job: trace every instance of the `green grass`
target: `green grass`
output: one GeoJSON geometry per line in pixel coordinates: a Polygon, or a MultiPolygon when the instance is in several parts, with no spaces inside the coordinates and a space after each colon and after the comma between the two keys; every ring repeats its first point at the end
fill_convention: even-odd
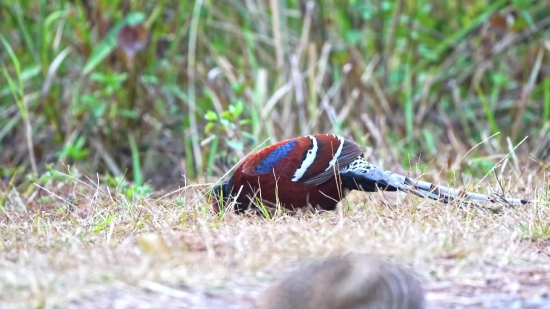
{"type": "MultiPolygon", "coordinates": [[[[525,156],[532,146],[549,141],[538,133],[549,118],[548,82],[549,58],[544,45],[549,23],[544,17],[550,6],[544,2],[496,1],[433,2],[425,1],[382,1],[372,5],[362,1],[326,2],[309,8],[298,1],[268,1],[264,3],[233,1],[142,2],[119,1],[124,10],[110,2],[6,1],[2,3],[2,76],[7,83],[1,83],[0,142],[3,178],[10,178],[14,168],[23,168],[14,181],[17,186],[30,187],[25,175],[31,172],[37,175],[44,172],[46,163],[76,165],[89,172],[129,177],[150,184],[156,188],[180,181],[182,175],[189,179],[220,175],[248,151],[266,138],[277,140],[315,132],[333,132],[345,135],[366,145],[371,141],[373,127],[383,142],[375,145],[376,151],[389,150],[388,164],[408,165],[407,157],[419,157],[424,164],[433,158],[435,145],[449,144],[450,133],[455,139],[448,151],[463,153],[489,134],[501,132],[496,142],[504,147],[509,136],[515,144],[527,135],[531,137],[519,152],[525,156]],[[491,17],[515,11],[515,22],[508,28],[491,28],[491,17]],[[13,144],[26,145],[27,156],[18,160],[7,150],[13,144]],[[375,126],[367,126],[363,120],[367,114],[375,126]],[[532,90],[527,97],[521,97],[526,87],[532,90]],[[136,26],[139,30],[124,30],[126,26],[136,26]],[[14,117],[21,117],[22,122],[13,122],[14,117]],[[162,171],[167,177],[156,177],[162,171]]],[[[545,160],[545,153],[535,153],[538,159],[545,160]]],[[[488,155],[484,150],[474,155],[488,155]]]]}

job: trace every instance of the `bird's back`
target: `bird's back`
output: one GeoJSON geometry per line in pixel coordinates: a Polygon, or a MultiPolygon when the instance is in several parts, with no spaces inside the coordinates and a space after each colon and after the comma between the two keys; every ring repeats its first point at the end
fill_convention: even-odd
{"type": "Polygon", "coordinates": [[[240,196],[243,203],[251,202],[245,196],[252,196],[261,197],[263,202],[274,205],[278,201],[286,207],[291,209],[303,207],[309,205],[326,209],[333,209],[342,196],[336,177],[339,169],[348,164],[363,153],[358,145],[337,135],[329,134],[317,134],[285,140],[267,147],[249,155],[236,170],[233,176],[233,192],[238,191],[242,185],[242,190],[240,196]]]}

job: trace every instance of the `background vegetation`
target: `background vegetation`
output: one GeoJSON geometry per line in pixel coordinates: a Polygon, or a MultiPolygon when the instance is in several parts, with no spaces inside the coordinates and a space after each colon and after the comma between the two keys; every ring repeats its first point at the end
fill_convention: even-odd
{"type": "Polygon", "coordinates": [[[510,1],[344,0],[307,1],[303,0],[147,1],[118,0],[30,1],[3,0],[0,5],[0,158],[1,192],[14,188],[27,197],[44,176],[51,177],[51,170],[96,175],[115,186],[123,175],[140,190],[182,185],[182,180],[216,179],[254,147],[271,137],[271,141],[312,133],[332,132],[344,135],[365,146],[373,162],[406,170],[417,165],[422,172],[430,163],[432,168],[465,169],[461,172],[481,177],[516,144],[530,136],[517,150],[516,167],[543,167],[550,154],[550,2],[519,0],[510,1]],[[499,131],[501,133],[468,155],[468,162],[460,161],[469,149],[499,131]]]}
{"type": "Polygon", "coordinates": [[[550,119],[550,1],[508,0],[328,0],[316,1],[294,0],[0,0],[0,275],[0,308],[140,308],[171,307],[194,308],[253,308],[250,301],[284,272],[297,265],[337,254],[356,253],[381,254],[408,264],[419,272],[434,308],[548,308],[550,303],[550,214],[549,199],[550,119]],[[483,204],[461,207],[404,194],[352,192],[336,211],[316,214],[278,215],[268,218],[209,213],[204,194],[211,184],[257,145],[306,134],[326,132],[343,134],[363,146],[370,162],[416,177],[427,171],[441,174],[454,187],[480,182],[479,192],[504,189],[507,196],[529,198],[533,203],[516,207],[483,204]]]}

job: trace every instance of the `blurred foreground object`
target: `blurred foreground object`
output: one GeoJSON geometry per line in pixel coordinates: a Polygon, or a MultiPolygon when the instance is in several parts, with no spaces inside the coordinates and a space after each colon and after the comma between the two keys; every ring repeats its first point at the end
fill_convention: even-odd
{"type": "Polygon", "coordinates": [[[258,300],[258,309],[292,309],[296,308],[307,309],[410,309],[425,308],[425,300],[424,293],[421,283],[411,271],[400,265],[375,256],[359,255],[334,258],[302,267],[292,273],[269,288],[258,300]]]}

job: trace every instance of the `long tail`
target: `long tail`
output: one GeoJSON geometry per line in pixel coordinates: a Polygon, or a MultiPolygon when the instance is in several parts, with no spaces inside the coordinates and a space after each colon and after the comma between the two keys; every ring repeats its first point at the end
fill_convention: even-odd
{"type": "Polygon", "coordinates": [[[523,199],[508,199],[495,195],[488,195],[475,193],[437,185],[428,182],[417,180],[382,169],[371,164],[361,157],[360,157],[339,171],[344,185],[344,186],[351,190],[360,190],[370,192],[375,192],[378,188],[388,191],[397,191],[410,192],[421,197],[437,200],[448,203],[455,198],[462,199],[467,199],[515,205],[526,204],[529,202],[523,199]]]}

